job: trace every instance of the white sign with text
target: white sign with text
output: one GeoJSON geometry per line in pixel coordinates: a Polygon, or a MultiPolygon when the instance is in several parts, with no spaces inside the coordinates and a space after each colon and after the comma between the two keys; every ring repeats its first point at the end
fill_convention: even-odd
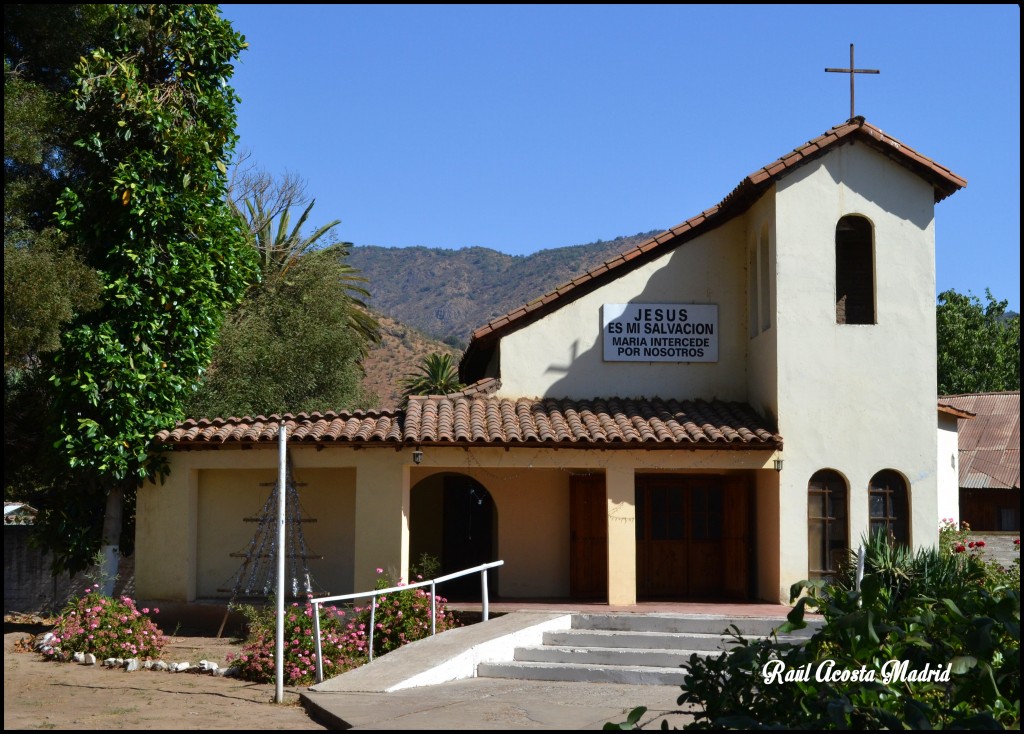
{"type": "Polygon", "coordinates": [[[718,304],[631,304],[604,304],[602,309],[603,333],[603,357],[605,361],[692,362],[718,362],[718,304]]]}

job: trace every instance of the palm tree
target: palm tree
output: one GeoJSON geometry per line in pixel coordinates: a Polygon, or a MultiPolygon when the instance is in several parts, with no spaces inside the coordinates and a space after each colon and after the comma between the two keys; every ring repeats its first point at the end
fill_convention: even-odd
{"type": "Polygon", "coordinates": [[[416,366],[415,371],[407,375],[400,382],[403,398],[403,403],[407,403],[410,397],[416,395],[441,395],[459,391],[466,386],[458,380],[458,371],[453,354],[437,353],[432,353],[423,358],[420,364],[416,366]]]}
{"type": "Polygon", "coordinates": [[[364,299],[370,297],[369,291],[359,284],[369,282],[345,261],[352,243],[337,241],[324,245],[319,241],[342,221],[336,219],[318,228],[306,237],[301,232],[316,201],[310,202],[289,232],[291,208],[297,203],[289,196],[275,209],[268,209],[264,192],[257,192],[242,202],[245,212],[233,201],[233,208],[250,233],[251,241],[259,254],[263,278],[263,288],[272,291],[291,284],[289,274],[300,262],[306,265],[314,265],[313,260],[333,259],[333,266],[352,307],[349,311],[349,326],[362,337],[365,345],[364,356],[370,345],[380,343],[379,324],[368,312],[364,299]]]}

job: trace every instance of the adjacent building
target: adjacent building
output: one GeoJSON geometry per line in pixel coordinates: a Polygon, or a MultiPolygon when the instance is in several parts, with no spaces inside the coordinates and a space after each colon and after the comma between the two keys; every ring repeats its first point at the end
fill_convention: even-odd
{"type": "Polygon", "coordinates": [[[958,477],[960,521],[966,521],[974,531],[1020,531],[1020,391],[963,394],[939,397],[940,402],[963,413],[958,419],[958,477]]]}

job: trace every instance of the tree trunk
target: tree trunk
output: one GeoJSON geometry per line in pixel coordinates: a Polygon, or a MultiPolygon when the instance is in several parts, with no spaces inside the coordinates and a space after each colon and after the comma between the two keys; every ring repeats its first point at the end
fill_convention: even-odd
{"type": "Polygon", "coordinates": [[[101,552],[102,556],[100,572],[101,593],[107,596],[112,596],[120,562],[119,542],[122,528],[124,497],[124,486],[118,483],[112,486],[108,492],[107,496],[101,543],[101,552]]]}

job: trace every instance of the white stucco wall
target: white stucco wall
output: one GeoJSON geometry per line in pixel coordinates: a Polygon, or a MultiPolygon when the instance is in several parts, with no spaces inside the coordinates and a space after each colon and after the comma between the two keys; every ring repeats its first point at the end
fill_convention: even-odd
{"type": "Polygon", "coordinates": [[[959,466],[958,421],[955,416],[939,412],[938,417],[938,454],[937,458],[938,484],[938,511],[940,519],[951,519],[958,527],[960,522],[959,493],[959,466]]]}
{"type": "MultiPolygon", "coordinates": [[[[197,596],[202,599],[230,597],[230,593],[221,590],[233,588],[233,580],[244,560],[230,555],[237,552],[248,552],[259,528],[259,523],[247,522],[243,518],[258,516],[275,487],[265,485],[276,481],[276,469],[210,469],[199,473],[197,553],[202,562],[196,565],[197,596]]],[[[314,585],[314,593],[319,595],[343,593],[351,589],[353,580],[355,473],[352,469],[297,469],[295,477],[303,517],[314,522],[301,522],[303,538],[309,554],[324,557],[308,560],[308,566],[314,585]]],[[[276,569],[276,559],[262,559],[263,564],[276,569]]]]}
{"type": "MultiPolygon", "coordinates": [[[[411,560],[416,562],[419,551],[440,557],[443,543],[441,531],[443,500],[441,476],[455,474],[472,477],[491,495],[496,515],[496,556],[490,560],[504,560],[506,564],[497,571],[497,592],[504,598],[529,597],[565,597],[569,595],[569,494],[570,470],[535,468],[527,471],[522,468],[502,469],[463,466],[442,470],[416,468],[412,490],[411,560]]],[[[428,452],[435,461],[439,459],[437,450],[428,452]]]]}
{"type": "MultiPolygon", "coordinates": [[[[771,285],[768,304],[772,325],[751,336],[749,319],[744,325],[743,333],[747,335],[747,377],[748,391],[747,402],[761,415],[770,418],[776,417],[778,404],[777,335],[777,295],[776,278],[775,189],[771,187],[751,208],[745,217],[746,229],[745,245],[748,252],[757,245],[758,239],[763,233],[767,235],[769,244],[767,266],[771,285]]],[[[747,283],[757,282],[757,272],[751,275],[749,258],[746,263],[747,283]]],[[[756,292],[747,294],[748,303],[758,296],[756,292]]]]}
{"type": "Polygon", "coordinates": [[[501,394],[509,396],[567,397],[581,399],[597,397],[637,397],[746,399],[746,325],[745,240],[743,219],[730,223],[684,245],[502,339],[500,347],[501,394]],[[718,304],[719,359],[718,363],[639,362],[603,362],[601,305],[616,303],[718,304]]]}
{"type": "Polygon", "coordinates": [[[136,594],[139,599],[190,602],[196,600],[195,583],[197,531],[198,468],[193,465],[191,459],[198,454],[182,453],[170,455],[170,472],[161,484],[145,483],[138,489],[136,509],[136,547],[135,558],[136,594]]]}
{"type": "Polygon", "coordinates": [[[914,547],[935,542],[939,513],[936,495],[936,349],[934,281],[933,191],[928,183],[863,144],[846,145],[788,175],[776,186],[776,257],[779,430],[785,440],[785,467],[781,475],[781,578],[783,587],[807,574],[806,532],[792,532],[807,525],[807,482],[815,470],[834,467],[850,481],[850,539],[855,546],[868,526],[868,482],[877,471],[891,468],[907,478],[912,511],[910,530],[914,547]],[[835,314],[835,228],[840,217],[851,213],[867,217],[874,225],[876,325],[837,325],[835,314]]]}

